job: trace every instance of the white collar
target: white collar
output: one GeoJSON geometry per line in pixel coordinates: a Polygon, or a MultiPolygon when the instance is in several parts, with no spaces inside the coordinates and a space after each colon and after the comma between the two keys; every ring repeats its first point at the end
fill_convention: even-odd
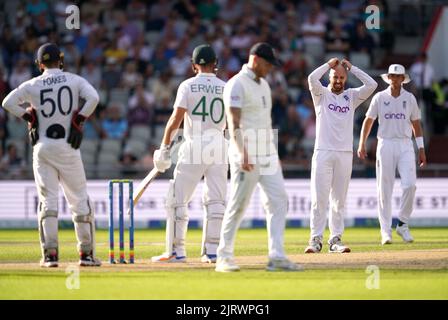
{"type": "Polygon", "coordinates": [[[62,72],[62,70],[58,68],[48,68],[44,70],[43,75],[51,74],[55,74],[61,72],[62,72]]]}
{"type": "MultiPolygon", "coordinates": [[[[393,97],[392,94],[391,90],[391,86],[389,84],[389,87],[387,89],[387,93],[391,96],[393,97]]],[[[403,86],[402,88],[401,86],[399,96],[401,96],[404,92],[403,86]]]]}
{"type": "Polygon", "coordinates": [[[247,75],[250,78],[255,81],[256,81],[256,77],[257,78],[255,73],[254,72],[251,68],[249,68],[247,64],[244,64],[241,70],[242,73],[247,75]]]}
{"type": "Polygon", "coordinates": [[[203,77],[201,76],[208,77],[216,77],[216,74],[212,73],[210,73],[200,72],[199,74],[198,72],[196,76],[199,77],[203,77]]]}

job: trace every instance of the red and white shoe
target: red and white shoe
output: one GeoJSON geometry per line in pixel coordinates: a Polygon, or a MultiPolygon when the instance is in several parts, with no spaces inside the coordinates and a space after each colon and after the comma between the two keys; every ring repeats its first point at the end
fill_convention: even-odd
{"type": "Polygon", "coordinates": [[[351,249],[343,244],[340,237],[338,236],[336,236],[334,237],[328,241],[329,246],[329,252],[332,253],[347,253],[351,252],[351,249]]]}

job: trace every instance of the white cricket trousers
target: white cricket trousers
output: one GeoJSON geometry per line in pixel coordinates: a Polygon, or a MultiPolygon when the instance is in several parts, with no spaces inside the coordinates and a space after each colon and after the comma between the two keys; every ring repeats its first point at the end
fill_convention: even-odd
{"type": "Polygon", "coordinates": [[[38,210],[41,240],[42,249],[58,248],[58,192],[60,183],[73,216],[78,243],[78,251],[89,252],[94,249],[94,224],[93,209],[89,201],[86,185],[86,177],[81,157],[80,150],[75,150],[63,140],[51,140],[44,137],[33,147],[33,166],[34,176],[39,198],[39,206],[38,210]],[[85,221],[90,223],[81,223],[77,221],[85,221]]]}
{"type": "Polygon", "coordinates": [[[311,179],[311,216],[310,220],[311,238],[317,236],[322,238],[326,225],[328,202],[330,198],[329,222],[330,239],[336,236],[342,237],[344,229],[345,204],[347,192],[352,170],[352,166],[353,152],[321,150],[315,150],[312,158],[311,179]]]}
{"type": "Polygon", "coordinates": [[[397,169],[401,180],[402,195],[398,217],[403,223],[408,223],[413,209],[413,205],[416,189],[416,161],[412,139],[379,139],[376,154],[376,168],[378,201],[378,209],[379,219],[382,237],[391,236],[392,220],[392,195],[397,169]]]}
{"type": "Polygon", "coordinates": [[[254,169],[250,172],[242,170],[238,161],[230,160],[231,178],[231,189],[229,201],[225,212],[221,230],[220,241],[217,252],[218,257],[223,258],[233,258],[234,254],[234,244],[237,231],[239,227],[256,185],[260,184],[262,204],[266,214],[268,237],[268,252],[269,258],[285,258],[284,245],[284,237],[285,221],[288,208],[288,197],[285,189],[283,176],[277,153],[262,160],[261,163],[267,160],[275,166],[275,170],[269,170],[263,171],[264,167],[258,163],[254,165],[254,169]]]}
{"type": "Polygon", "coordinates": [[[62,188],[70,209],[74,215],[86,215],[90,213],[90,209],[88,203],[88,197],[86,185],[86,178],[84,168],[81,157],[80,150],[74,149],[64,141],[62,143],[38,142],[33,149],[33,168],[35,180],[42,211],[58,211],[58,198],[59,184],[61,184],[62,188]]]}
{"type": "Polygon", "coordinates": [[[172,195],[173,199],[167,199],[167,207],[168,213],[166,242],[167,244],[167,250],[170,254],[174,251],[179,256],[187,256],[185,244],[188,222],[187,208],[193,194],[199,182],[204,177],[203,199],[204,211],[204,227],[202,245],[202,252],[209,254],[216,254],[222,217],[224,213],[227,187],[227,174],[228,170],[227,155],[227,145],[222,135],[211,141],[203,142],[196,140],[187,139],[182,144],[179,150],[178,160],[174,172],[173,186],[172,195]],[[206,148],[212,149],[209,144],[213,144],[215,152],[207,156],[206,148]]]}

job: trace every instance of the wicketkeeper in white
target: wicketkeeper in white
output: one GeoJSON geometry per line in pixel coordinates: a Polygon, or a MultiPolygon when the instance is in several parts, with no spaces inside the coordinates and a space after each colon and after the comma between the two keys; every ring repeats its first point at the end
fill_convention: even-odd
{"type": "Polygon", "coordinates": [[[421,115],[416,99],[413,94],[405,90],[401,85],[411,81],[403,66],[398,64],[391,64],[387,74],[382,74],[382,79],[390,86],[385,90],[377,93],[372,100],[362,127],[358,149],[358,156],[362,159],[366,158],[366,141],[374,122],[378,118],[379,127],[377,134],[378,142],[376,154],[376,171],[378,198],[378,211],[383,245],[392,243],[392,194],[397,168],[401,179],[402,195],[398,216],[399,220],[396,229],[397,233],[406,242],[412,242],[413,238],[410,233],[408,224],[413,209],[413,205],[416,189],[416,162],[412,136],[414,134],[418,149],[418,160],[420,168],[426,165],[426,157],[424,147],[422,128],[420,122],[421,115]]]}
{"type": "Polygon", "coordinates": [[[167,219],[166,226],[166,252],[160,256],[153,257],[152,262],[186,262],[186,255],[185,241],[188,224],[187,206],[197,185],[203,177],[205,182],[203,195],[204,217],[201,256],[201,261],[207,263],[215,263],[220,231],[225,208],[228,164],[227,157],[227,145],[223,132],[226,124],[224,106],[222,98],[225,82],[216,77],[215,72],[217,61],[216,54],[210,45],[200,45],[194,49],[192,56],[192,66],[197,75],[180,83],[174,105],[174,110],[167,124],[161,146],[154,154],[154,165],[162,173],[171,166],[169,146],[182,121],[184,121],[183,135],[185,139],[180,148],[177,164],[174,173],[174,179],[170,180],[169,189],[166,201],[167,219]]]}
{"type": "Polygon", "coordinates": [[[371,95],[377,87],[377,83],[368,75],[345,59],[340,61],[336,58],[332,58],[328,62],[314,70],[308,77],[309,86],[314,104],[316,115],[316,138],[312,160],[311,177],[311,213],[310,224],[311,234],[309,244],[304,253],[316,253],[322,250],[323,233],[325,229],[328,203],[330,197],[329,223],[330,237],[328,241],[329,251],[337,253],[350,252],[350,248],[342,243],[342,236],[344,229],[345,203],[350,178],[352,170],[353,150],[353,126],[355,109],[371,95]],[[348,71],[362,81],[363,86],[356,88],[344,89],[348,71]],[[329,86],[324,88],[319,79],[330,69],[329,78],[330,82],[329,86]]]}
{"type": "Polygon", "coordinates": [[[36,62],[43,74],[23,83],[3,100],[3,107],[16,116],[22,118],[28,122],[30,140],[33,146],[33,171],[39,198],[38,211],[39,231],[43,257],[41,261],[41,267],[58,267],[58,192],[60,183],[72,214],[78,242],[78,249],[80,256],[79,265],[84,266],[98,266],[102,263],[95,257],[95,232],[94,207],[88,196],[86,186],[86,178],[79,148],[82,140],[82,129],[84,121],[93,113],[99,101],[99,97],[96,91],[84,78],[71,73],[62,71],[63,56],[56,44],[46,43],[38,49],[36,62]],[[32,106],[24,110],[20,105],[26,102],[32,106]],[[78,103],[80,98],[86,101],[80,109],[78,103]]]}
{"type": "Polygon", "coordinates": [[[277,270],[292,271],[302,270],[300,266],[287,259],[284,250],[284,238],[285,220],[288,208],[288,197],[285,190],[284,181],[276,147],[273,140],[271,113],[272,103],[270,86],[264,78],[275,65],[280,65],[271,46],[266,43],[257,43],[251,49],[248,63],[243,66],[242,70],[227,83],[224,90],[224,100],[231,139],[229,150],[229,159],[231,171],[231,192],[229,202],[224,217],[221,233],[216,271],[221,272],[239,271],[239,266],[234,263],[234,244],[237,231],[256,185],[260,185],[263,204],[266,214],[268,237],[268,245],[269,261],[266,270],[273,271],[277,270]]]}

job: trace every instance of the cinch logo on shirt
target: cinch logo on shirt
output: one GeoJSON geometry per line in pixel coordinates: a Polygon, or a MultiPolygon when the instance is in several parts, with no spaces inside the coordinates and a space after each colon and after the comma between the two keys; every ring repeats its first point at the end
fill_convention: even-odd
{"type": "Polygon", "coordinates": [[[332,104],[330,104],[329,103],[328,108],[331,110],[335,112],[344,113],[346,113],[351,109],[347,106],[343,107],[332,104]]]}
{"type": "Polygon", "coordinates": [[[396,120],[406,119],[406,118],[405,114],[401,113],[386,113],[385,115],[385,119],[398,119],[396,120]]]}

